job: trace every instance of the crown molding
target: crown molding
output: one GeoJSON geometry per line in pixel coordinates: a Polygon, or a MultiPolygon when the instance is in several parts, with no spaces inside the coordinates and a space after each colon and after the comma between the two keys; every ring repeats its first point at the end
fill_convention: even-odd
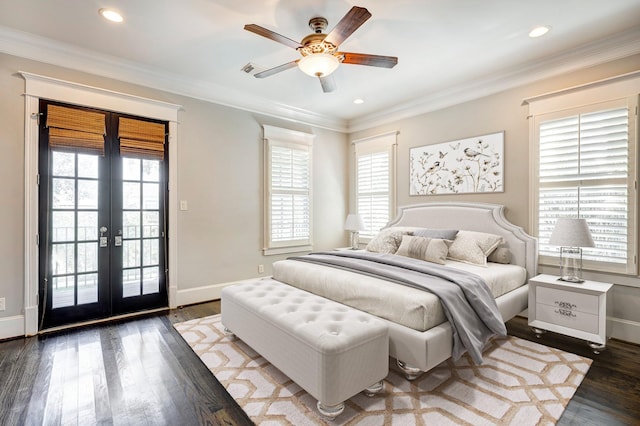
{"type": "Polygon", "coordinates": [[[537,63],[508,69],[496,74],[434,92],[424,94],[419,98],[358,118],[347,120],[325,115],[279,103],[247,93],[203,80],[186,79],[176,74],[159,71],[155,68],[142,66],[137,63],[62,43],[46,38],[0,26],[0,51],[12,55],[122,81],[272,117],[280,119],[345,133],[361,131],[469,101],[547,78],[612,61],[640,53],[640,28],[634,28],[566,52],[545,58],[537,63]]]}
{"type": "Polygon", "coordinates": [[[472,82],[458,85],[423,95],[418,99],[403,103],[373,114],[351,120],[348,129],[349,133],[372,128],[452,106],[477,99],[506,90],[556,76],[631,56],[640,53],[640,28],[633,28],[594,43],[586,44],[582,46],[557,55],[547,57],[536,63],[504,70],[503,72],[486,77],[477,79],[472,82]]]}
{"type": "Polygon", "coordinates": [[[20,57],[109,78],[210,102],[276,118],[341,132],[346,132],[348,125],[346,120],[320,114],[279,103],[244,92],[230,89],[224,86],[201,80],[187,79],[179,75],[160,71],[155,68],[143,66],[137,63],[59,42],[46,38],[0,26],[0,52],[20,57]]]}

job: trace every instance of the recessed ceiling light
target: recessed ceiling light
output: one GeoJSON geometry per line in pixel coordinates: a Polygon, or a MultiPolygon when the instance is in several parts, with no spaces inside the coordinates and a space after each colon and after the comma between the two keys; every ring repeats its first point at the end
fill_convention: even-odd
{"type": "Polygon", "coordinates": [[[104,18],[113,22],[118,22],[118,23],[123,21],[123,16],[119,13],[118,12],[111,9],[110,9],[103,8],[99,10],[99,14],[104,17],[104,18]]]}
{"type": "Polygon", "coordinates": [[[546,34],[550,31],[551,27],[547,26],[540,26],[533,28],[529,33],[529,37],[534,38],[542,36],[546,34]]]}
{"type": "Polygon", "coordinates": [[[352,102],[355,104],[363,104],[364,102],[364,100],[360,98],[356,99],[352,102]]]}

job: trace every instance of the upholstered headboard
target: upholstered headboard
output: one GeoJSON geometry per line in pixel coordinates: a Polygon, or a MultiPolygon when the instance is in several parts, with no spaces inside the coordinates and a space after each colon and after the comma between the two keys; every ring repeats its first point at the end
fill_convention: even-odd
{"type": "Polygon", "coordinates": [[[538,254],[537,247],[537,239],[525,233],[523,228],[508,222],[504,214],[504,206],[500,205],[483,203],[449,202],[435,202],[423,204],[409,205],[398,208],[398,216],[386,226],[412,226],[439,229],[451,229],[466,230],[490,233],[500,235],[507,241],[503,246],[509,248],[512,256],[511,263],[526,267],[528,278],[537,275],[538,254]]]}

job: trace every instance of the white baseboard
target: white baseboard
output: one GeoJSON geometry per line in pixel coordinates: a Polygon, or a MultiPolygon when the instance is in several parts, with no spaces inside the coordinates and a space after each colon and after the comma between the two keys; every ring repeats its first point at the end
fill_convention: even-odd
{"type": "Polygon", "coordinates": [[[181,306],[205,302],[220,299],[222,290],[224,287],[246,281],[252,281],[261,279],[265,277],[244,280],[210,285],[194,288],[193,289],[177,290],[176,305],[181,306]]]}
{"type": "Polygon", "coordinates": [[[627,342],[638,344],[640,344],[640,322],[631,321],[617,318],[608,317],[610,329],[610,335],[609,337],[618,339],[627,342]]]}
{"type": "Polygon", "coordinates": [[[25,336],[25,317],[22,315],[13,316],[4,318],[0,318],[0,340],[5,339],[16,337],[21,337],[25,336]]]}

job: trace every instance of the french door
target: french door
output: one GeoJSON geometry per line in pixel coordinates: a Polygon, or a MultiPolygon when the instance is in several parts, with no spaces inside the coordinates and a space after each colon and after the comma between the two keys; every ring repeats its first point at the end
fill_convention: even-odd
{"type": "MultiPolygon", "coordinates": [[[[168,161],[166,151],[148,150],[145,140],[126,140],[122,131],[127,122],[155,126],[164,145],[167,124],[105,111],[98,111],[44,101],[40,103],[39,194],[39,301],[40,329],[168,306],[166,283],[166,213],[168,161]],[[99,125],[104,115],[104,134],[89,133],[82,123],[86,114],[99,125]],[[68,114],[62,118],[62,124],[53,123],[51,118],[60,111],[68,114]],[[69,127],[60,130],[52,126],[69,127]]],[[[138,136],[134,128],[134,138],[145,139],[138,136]]]]}

